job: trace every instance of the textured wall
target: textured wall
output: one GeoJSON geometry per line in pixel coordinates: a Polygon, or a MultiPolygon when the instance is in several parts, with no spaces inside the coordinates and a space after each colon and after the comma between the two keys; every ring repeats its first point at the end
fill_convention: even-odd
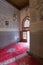
{"type": "Polygon", "coordinates": [[[42,58],[43,58],[43,12],[42,14],[43,10],[43,0],[30,0],[30,20],[31,24],[30,28],[31,30],[30,31],[31,35],[31,39],[30,39],[31,41],[30,46],[30,50],[32,54],[33,52],[33,54],[42,58]]]}
{"type": "Polygon", "coordinates": [[[29,7],[27,8],[28,7],[24,8],[21,10],[20,11],[20,30],[22,30],[22,24],[23,20],[26,16],[30,16],[29,9],[29,7]]]}
{"type": "Polygon", "coordinates": [[[6,1],[2,0],[0,2],[0,24],[3,24],[1,25],[0,26],[0,28],[7,28],[7,26],[5,26],[5,21],[9,21],[9,25],[8,28],[14,28],[16,29],[14,30],[19,29],[19,22],[18,24],[19,20],[19,10],[18,10],[8,3],[6,1]],[[16,14],[17,16],[17,18],[14,22],[13,18],[13,15],[16,14]],[[17,25],[16,26],[16,24],[17,24],[17,25]]]}
{"type": "Polygon", "coordinates": [[[11,44],[12,43],[18,42],[20,38],[19,31],[19,10],[18,10],[11,5],[7,2],[4,0],[0,0],[0,23],[1,21],[0,25],[1,23],[0,28],[0,48],[2,48],[6,46],[11,44]],[[17,16],[17,18],[14,22],[13,19],[13,14],[16,14],[17,16]],[[5,24],[6,19],[8,22],[9,20],[9,25],[8,28],[5,24]],[[4,28],[6,29],[3,29],[4,28]],[[9,32],[9,30],[10,30],[10,31],[9,32]]]}

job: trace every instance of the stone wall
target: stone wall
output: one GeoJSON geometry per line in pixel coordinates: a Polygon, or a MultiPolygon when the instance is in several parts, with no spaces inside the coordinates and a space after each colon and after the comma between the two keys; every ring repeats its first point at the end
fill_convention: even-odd
{"type": "Polygon", "coordinates": [[[30,0],[30,27],[31,39],[30,39],[31,41],[30,46],[30,50],[32,54],[33,52],[33,54],[42,58],[43,58],[43,0],[30,0]]]}

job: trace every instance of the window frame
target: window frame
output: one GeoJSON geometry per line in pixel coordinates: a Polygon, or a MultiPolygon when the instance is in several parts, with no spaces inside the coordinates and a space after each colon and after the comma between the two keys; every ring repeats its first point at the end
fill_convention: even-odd
{"type": "Polygon", "coordinates": [[[27,31],[31,31],[28,29],[30,29],[30,25],[29,27],[24,27],[24,22],[27,20],[31,21],[30,20],[29,16],[27,16],[23,19],[22,23],[22,27],[21,36],[21,41],[23,42],[27,42],[27,31]],[[26,32],[26,39],[23,39],[23,32],[26,32]]]}
{"type": "Polygon", "coordinates": [[[26,20],[30,20],[29,17],[30,16],[27,16],[23,19],[22,24],[22,30],[24,31],[26,31],[24,30],[29,31],[29,28],[31,27],[24,27],[24,23],[26,20]]]}

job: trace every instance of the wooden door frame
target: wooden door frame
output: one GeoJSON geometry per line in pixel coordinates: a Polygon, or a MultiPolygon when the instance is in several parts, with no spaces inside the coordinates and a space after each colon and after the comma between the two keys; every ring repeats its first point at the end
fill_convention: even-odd
{"type": "Polygon", "coordinates": [[[24,27],[24,24],[25,20],[30,20],[29,17],[30,16],[27,16],[23,19],[22,24],[22,31],[20,31],[20,39],[21,37],[20,41],[25,42],[27,42],[27,39],[23,39],[23,32],[26,32],[26,37],[27,35],[27,31],[29,31],[30,27],[24,27]]]}

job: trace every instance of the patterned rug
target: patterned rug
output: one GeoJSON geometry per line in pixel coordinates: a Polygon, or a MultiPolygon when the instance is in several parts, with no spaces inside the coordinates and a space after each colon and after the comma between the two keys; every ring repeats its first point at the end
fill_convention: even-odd
{"type": "Polygon", "coordinates": [[[21,59],[16,60],[16,61],[6,65],[41,65],[39,61],[35,58],[30,56],[24,56],[26,57],[22,57],[21,59]]]}
{"type": "Polygon", "coordinates": [[[26,56],[22,58],[18,60],[17,59],[17,64],[20,65],[40,65],[40,63],[37,59],[36,61],[36,58],[28,56],[26,56]]]}

